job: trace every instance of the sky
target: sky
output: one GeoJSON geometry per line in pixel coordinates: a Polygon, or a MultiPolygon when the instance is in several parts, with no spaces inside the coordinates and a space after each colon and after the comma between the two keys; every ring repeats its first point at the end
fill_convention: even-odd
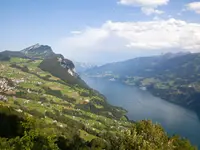
{"type": "Polygon", "coordinates": [[[120,61],[136,57],[162,54],[168,52],[177,52],[181,51],[200,52],[200,0],[0,0],[0,51],[7,50],[21,50],[37,43],[51,46],[54,52],[63,54],[66,58],[81,62],[103,63],[120,61]]]}

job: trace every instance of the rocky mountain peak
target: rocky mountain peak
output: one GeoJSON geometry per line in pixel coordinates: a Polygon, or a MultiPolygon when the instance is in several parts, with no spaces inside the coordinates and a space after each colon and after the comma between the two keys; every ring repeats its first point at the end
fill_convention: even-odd
{"type": "Polygon", "coordinates": [[[25,49],[30,50],[35,49],[40,47],[41,46],[38,42],[37,44],[31,46],[25,49]]]}
{"type": "Polygon", "coordinates": [[[53,55],[55,55],[55,54],[50,46],[46,45],[41,45],[37,43],[37,44],[31,46],[20,51],[29,57],[34,57],[45,58],[49,57],[53,55]]]}
{"type": "Polygon", "coordinates": [[[41,52],[48,51],[53,52],[52,48],[50,46],[46,45],[40,45],[38,42],[37,44],[33,45],[22,50],[22,52],[31,52],[35,51],[36,52],[41,52]]]}

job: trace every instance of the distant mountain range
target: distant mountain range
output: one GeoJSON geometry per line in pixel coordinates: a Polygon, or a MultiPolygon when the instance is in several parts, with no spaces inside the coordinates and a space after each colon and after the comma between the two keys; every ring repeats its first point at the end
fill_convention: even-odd
{"type": "Polygon", "coordinates": [[[147,89],[153,94],[166,100],[180,105],[196,111],[200,118],[200,100],[199,102],[200,94],[200,53],[168,53],[160,56],[142,57],[136,58],[121,62],[114,63],[108,64],[88,70],[84,73],[88,75],[88,76],[108,78],[109,79],[114,79],[121,82],[131,85],[137,86],[143,89],[147,89]]]}
{"type": "MultiPolygon", "coordinates": [[[[176,54],[171,53],[167,53],[167,54],[157,56],[141,57],[136,58],[120,62],[111,63],[107,64],[87,70],[86,73],[91,75],[104,74],[113,74],[121,76],[127,76],[132,75],[137,76],[135,75],[149,76],[154,74],[158,72],[155,71],[158,71],[159,67],[161,69],[163,65],[169,61],[178,58],[178,57],[192,55],[189,53],[174,53],[176,54]]],[[[187,60],[188,59],[184,60],[187,61],[187,60]]]]}

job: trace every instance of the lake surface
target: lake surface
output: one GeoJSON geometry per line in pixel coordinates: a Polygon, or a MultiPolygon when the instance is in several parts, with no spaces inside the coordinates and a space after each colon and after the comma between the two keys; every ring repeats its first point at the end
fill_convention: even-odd
{"type": "Polygon", "coordinates": [[[135,121],[145,119],[150,119],[154,122],[160,123],[165,129],[169,134],[177,134],[187,138],[194,144],[200,148],[200,121],[197,116],[195,112],[186,109],[177,105],[168,102],[152,95],[149,92],[141,90],[136,87],[123,84],[118,82],[114,82],[107,80],[99,78],[90,78],[82,75],[82,79],[91,87],[97,90],[101,93],[107,97],[107,101],[111,104],[116,106],[120,106],[124,108],[128,111],[127,115],[130,119],[135,121]]]}

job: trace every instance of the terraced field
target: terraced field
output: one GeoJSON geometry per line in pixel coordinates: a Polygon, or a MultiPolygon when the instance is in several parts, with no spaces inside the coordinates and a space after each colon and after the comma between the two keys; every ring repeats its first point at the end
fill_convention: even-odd
{"type": "Polygon", "coordinates": [[[13,58],[8,62],[1,62],[0,69],[0,74],[1,78],[6,78],[11,80],[14,85],[14,90],[6,92],[7,101],[1,101],[0,105],[12,107],[17,111],[26,114],[30,116],[36,116],[43,119],[47,124],[55,124],[60,127],[64,128],[68,126],[68,122],[61,119],[57,119],[60,117],[76,121],[77,123],[85,126],[86,130],[80,130],[80,136],[86,140],[91,140],[96,137],[95,135],[102,132],[104,130],[108,130],[114,132],[121,130],[125,130],[131,123],[127,121],[124,115],[126,111],[120,108],[114,107],[107,104],[104,98],[98,93],[90,89],[84,89],[77,86],[79,85],[73,86],[68,84],[58,78],[53,76],[49,73],[43,71],[38,67],[42,60],[31,61],[27,59],[19,58],[13,58]],[[88,133],[86,129],[92,130],[92,134],[88,133]]]}

